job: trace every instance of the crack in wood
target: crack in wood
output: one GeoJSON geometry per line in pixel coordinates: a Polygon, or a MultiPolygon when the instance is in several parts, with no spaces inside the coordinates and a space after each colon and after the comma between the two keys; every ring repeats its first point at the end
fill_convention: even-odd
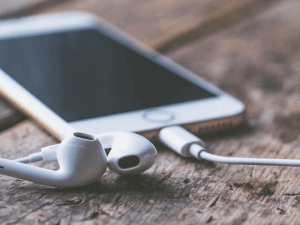
{"type": "Polygon", "coordinates": [[[206,223],[209,223],[213,221],[213,216],[210,216],[208,220],[207,219],[206,223]]]}
{"type": "Polygon", "coordinates": [[[207,207],[211,208],[212,207],[216,205],[216,203],[218,200],[220,196],[220,194],[219,194],[213,198],[208,202],[207,207]]]}
{"type": "Polygon", "coordinates": [[[72,206],[76,205],[80,205],[84,203],[86,198],[85,195],[81,195],[77,196],[73,198],[69,199],[64,202],[60,204],[57,205],[59,206],[64,206],[68,205],[72,206]]]}
{"type": "Polygon", "coordinates": [[[36,199],[33,201],[37,201],[41,199],[47,195],[48,193],[52,191],[52,189],[50,189],[45,192],[40,195],[42,196],[40,196],[36,199]]]}
{"type": "Polygon", "coordinates": [[[162,183],[170,178],[172,173],[170,173],[166,175],[158,182],[158,184],[162,183]]]}
{"type": "Polygon", "coordinates": [[[300,193],[285,193],[282,195],[289,196],[296,196],[300,195],[300,193]]]}

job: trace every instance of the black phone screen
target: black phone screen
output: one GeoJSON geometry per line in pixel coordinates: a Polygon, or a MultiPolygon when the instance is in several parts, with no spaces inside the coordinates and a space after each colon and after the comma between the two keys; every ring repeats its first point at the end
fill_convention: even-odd
{"type": "Polygon", "coordinates": [[[72,31],[20,37],[11,39],[0,40],[0,68],[23,86],[62,118],[68,122],[127,112],[154,107],[211,97],[215,95],[186,80],[129,48],[93,29],[72,31]]]}

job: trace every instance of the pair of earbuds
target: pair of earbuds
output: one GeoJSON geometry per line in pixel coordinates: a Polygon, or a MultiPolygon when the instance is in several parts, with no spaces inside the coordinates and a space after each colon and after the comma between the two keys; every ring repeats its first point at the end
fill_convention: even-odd
{"type": "MultiPolygon", "coordinates": [[[[27,157],[14,160],[15,161],[0,158],[0,174],[6,175],[31,181],[51,186],[67,188],[68,187],[77,187],[92,183],[100,178],[108,168],[112,171],[122,175],[136,174],[144,172],[154,164],[157,154],[156,148],[149,140],[137,134],[128,132],[114,132],[102,134],[94,136],[79,132],[75,132],[66,136],[61,144],[51,146],[44,148],[38,153],[32,154],[27,157]],[[61,169],[55,171],[25,164],[42,160],[46,162],[57,160],[61,169]],[[107,158],[105,149],[112,148],[107,158]]],[[[242,158],[218,156],[210,153],[205,149],[205,145],[203,141],[183,128],[178,126],[171,126],[162,129],[159,133],[159,138],[161,142],[182,156],[187,157],[193,157],[219,163],[255,165],[292,166],[300,166],[300,160],[287,159],[242,158]]]]}
{"type": "Polygon", "coordinates": [[[9,160],[0,158],[0,174],[14,177],[46,185],[65,188],[83,186],[96,181],[104,174],[108,166],[111,171],[124,175],[141,173],[148,169],[154,164],[157,154],[156,148],[149,140],[137,134],[128,132],[116,132],[106,133],[95,136],[79,132],[75,132],[71,134],[68,134],[60,144],[44,148],[41,152],[30,155],[27,157],[14,160],[9,160]],[[26,163],[39,161],[41,160],[47,162],[57,160],[60,168],[56,171],[26,164],[26,163]],[[108,157],[104,149],[111,148],[108,157]]]}

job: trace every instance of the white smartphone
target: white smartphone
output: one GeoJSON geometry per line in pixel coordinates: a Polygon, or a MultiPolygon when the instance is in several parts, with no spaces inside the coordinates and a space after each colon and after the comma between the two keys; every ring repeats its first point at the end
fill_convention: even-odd
{"type": "Polygon", "coordinates": [[[48,130],[57,137],[65,121],[73,128],[87,133],[94,134],[111,131],[130,131],[139,133],[153,140],[157,137],[158,132],[161,128],[171,125],[180,124],[194,133],[202,133],[237,125],[245,121],[245,108],[242,102],[225,93],[202,79],[198,76],[144,45],[112,25],[95,16],[79,12],[64,13],[2,21],[0,25],[0,68],[4,71],[0,72],[0,92],[17,107],[30,116],[36,119],[48,130]],[[55,117],[58,122],[50,128],[49,121],[55,117]],[[23,87],[31,94],[27,95],[19,91],[23,87]],[[34,104],[33,96],[42,104],[34,104]],[[23,86],[14,85],[13,80],[23,86]],[[7,80],[7,74],[12,78],[7,80]]]}

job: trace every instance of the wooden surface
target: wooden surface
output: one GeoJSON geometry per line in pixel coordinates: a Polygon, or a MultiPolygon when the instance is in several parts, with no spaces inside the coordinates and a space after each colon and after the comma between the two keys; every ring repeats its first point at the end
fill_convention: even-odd
{"type": "MultiPolygon", "coordinates": [[[[300,193],[299,180],[299,168],[229,165],[225,165],[182,158],[161,145],[157,144],[159,153],[155,165],[148,171],[140,175],[124,177],[108,172],[98,182],[85,187],[73,189],[58,189],[4,176],[0,176],[0,224],[171,224],[299,224],[300,193]]],[[[246,105],[249,119],[249,125],[224,132],[202,136],[213,153],[227,156],[248,157],[299,158],[300,144],[299,136],[300,132],[300,46],[300,1],[268,1],[268,4],[251,8],[229,26],[213,28],[214,24],[208,29],[215,31],[190,37],[184,42],[180,42],[171,48],[166,43],[166,55],[243,101],[246,105]]],[[[15,110],[6,101],[0,100],[0,141],[1,157],[12,159],[35,152],[43,146],[55,143],[54,139],[31,121],[15,110]]],[[[104,11],[95,11],[99,15],[110,16],[110,12],[119,12],[133,14],[133,19],[115,23],[114,19],[110,21],[144,41],[143,32],[139,31],[144,23],[149,30],[155,30],[158,35],[165,29],[151,24],[151,13],[139,24],[136,19],[139,12],[130,1],[124,2],[122,7],[117,5],[122,3],[117,1],[104,11]],[[135,25],[136,33],[131,30],[130,24],[135,25]]],[[[87,2],[94,10],[101,1],[68,1],[34,13],[64,9],[84,8],[87,2]]],[[[181,6],[182,2],[170,1],[173,5],[168,13],[158,16],[153,12],[153,20],[164,21],[177,15],[176,5],[181,6]]],[[[187,1],[188,6],[193,9],[195,4],[213,4],[202,1],[187,1]]],[[[59,167],[56,163],[47,164],[37,163],[36,165],[54,169],[59,167]]],[[[153,4],[152,8],[160,8],[158,2],[148,0],[145,4],[153,4]]],[[[174,34],[180,28],[175,25],[174,34]]],[[[209,18],[209,14],[200,18],[209,18]]],[[[180,35],[185,35],[186,31],[182,31],[180,35]]],[[[158,49],[165,49],[158,44],[158,49]]]]}
{"type": "Polygon", "coordinates": [[[46,7],[44,6],[52,3],[53,2],[58,0],[0,0],[0,17],[5,17],[14,15],[18,15],[23,12],[27,12],[32,9],[37,9],[41,7],[46,7]]]}
{"type": "Polygon", "coordinates": [[[218,29],[223,26],[228,25],[237,21],[245,16],[254,9],[258,9],[265,4],[257,0],[202,0],[198,1],[194,0],[153,0],[149,1],[131,0],[124,1],[114,0],[106,1],[108,0],[72,0],[70,1],[64,1],[56,6],[34,12],[34,14],[38,14],[64,11],[69,10],[77,10],[89,12],[99,15],[106,20],[122,29],[155,49],[162,51],[169,49],[201,35],[211,32],[218,29]]]}

